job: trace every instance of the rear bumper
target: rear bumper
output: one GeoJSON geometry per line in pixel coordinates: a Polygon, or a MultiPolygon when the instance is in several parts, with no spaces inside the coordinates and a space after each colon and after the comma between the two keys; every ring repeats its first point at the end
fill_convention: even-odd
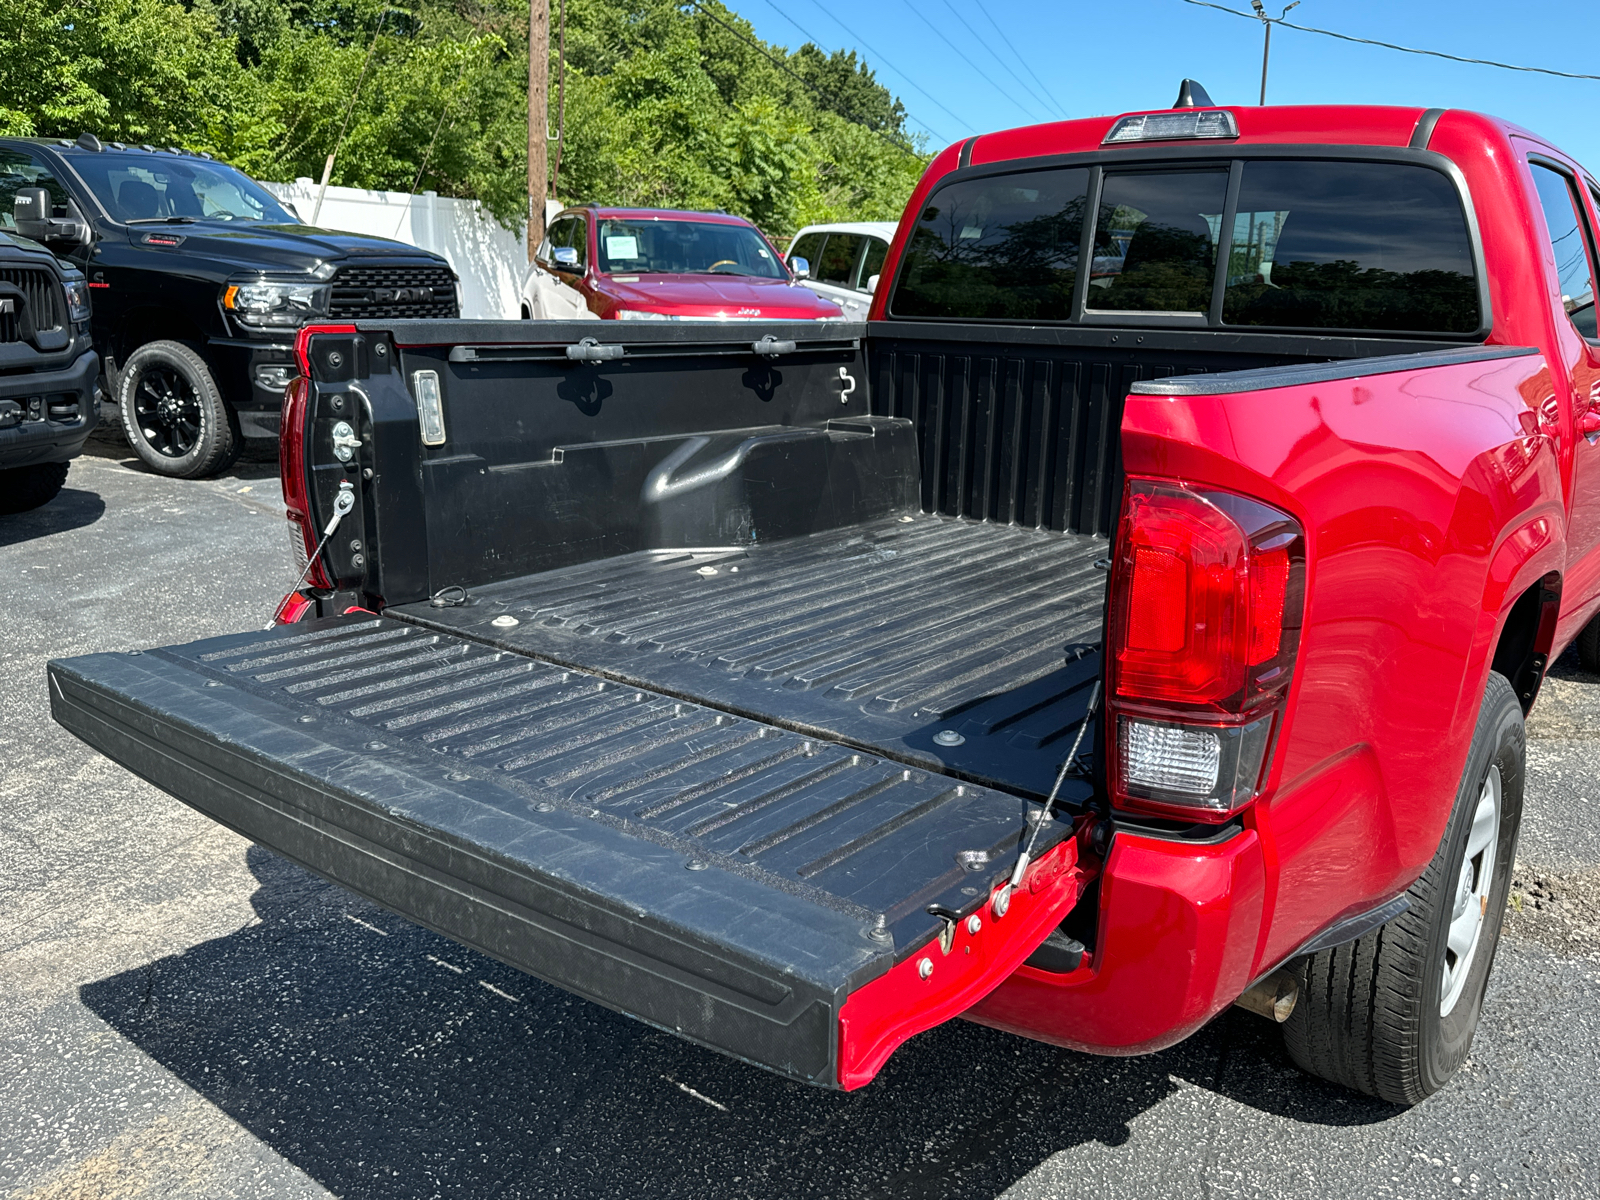
{"type": "Polygon", "coordinates": [[[968,1019],[1027,1037],[1091,1053],[1127,1055],[1158,1051],[1187,1037],[1234,1001],[1249,984],[1261,928],[1265,886],[1261,846],[1255,832],[1246,828],[1220,844],[1203,845],[1118,833],[1102,876],[1099,925],[1094,959],[1070,974],[1055,974],[1023,966],[967,1014],[968,1019]]]}
{"type": "Polygon", "coordinates": [[[20,423],[0,428],[0,470],[45,463],[66,462],[78,455],[99,417],[94,397],[100,362],[94,352],[86,352],[66,369],[0,376],[0,401],[12,402],[0,405],[0,412],[13,413],[12,403],[20,407],[24,415],[20,423]],[[50,412],[53,407],[58,413],[69,406],[76,410],[69,419],[51,419],[50,412]]]}

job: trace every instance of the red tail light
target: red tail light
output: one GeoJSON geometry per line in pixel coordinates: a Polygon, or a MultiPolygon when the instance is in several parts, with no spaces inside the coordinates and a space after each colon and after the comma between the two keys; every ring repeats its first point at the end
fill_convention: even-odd
{"type": "MultiPolygon", "coordinates": [[[[307,414],[311,404],[311,381],[303,375],[290,382],[286,391],[280,430],[280,477],[289,526],[292,552],[297,570],[304,570],[316,548],[317,532],[310,511],[305,458],[307,414]]],[[[305,581],[312,587],[327,588],[333,586],[319,560],[311,565],[305,581]]]]}
{"type": "MultiPolygon", "coordinates": [[[[291,548],[297,570],[304,570],[310,561],[310,568],[305,581],[313,588],[330,589],[333,585],[321,561],[311,562],[318,540],[318,531],[311,515],[306,457],[307,435],[312,400],[309,353],[309,340],[318,333],[355,333],[355,326],[307,326],[298,331],[295,342],[295,354],[301,375],[291,382],[286,391],[280,430],[280,477],[289,525],[291,548]]],[[[286,611],[292,595],[280,607],[280,614],[286,611]]]]}
{"type": "Polygon", "coordinates": [[[1119,804],[1175,815],[1227,815],[1254,798],[1277,707],[1290,681],[1297,651],[1304,590],[1304,535],[1297,521],[1281,511],[1235,494],[1187,487],[1181,484],[1135,479],[1128,483],[1114,561],[1113,602],[1108,638],[1114,723],[1108,723],[1114,790],[1119,804]]]}

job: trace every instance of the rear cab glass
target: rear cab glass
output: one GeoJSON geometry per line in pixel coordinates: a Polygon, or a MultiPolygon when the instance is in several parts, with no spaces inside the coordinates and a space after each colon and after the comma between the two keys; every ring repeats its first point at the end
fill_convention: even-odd
{"type": "Polygon", "coordinates": [[[1484,316],[1472,236],[1457,184],[1447,173],[1419,163],[1285,158],[1222,159],[1201,162],[1046,168],[957,179],[935,190],[925,203],[901,259],[888,311],[893,318],[1022,322],[1136,322],[1290,330],[1473,336],[1482,330],[1484,316]],[[1083,229],[1094,196],[1092,229],[1083,229]]]}

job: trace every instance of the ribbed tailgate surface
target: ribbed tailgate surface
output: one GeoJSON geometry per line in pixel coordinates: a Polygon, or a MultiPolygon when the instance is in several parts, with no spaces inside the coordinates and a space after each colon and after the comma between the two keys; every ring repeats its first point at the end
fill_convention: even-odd
{"type": "MultiPolygon", "coordinates": [[[[873,749],[906,762],[1036,797],[1047,795],[1101,673],[1100,646],[1106,574],[1094,564],[1109,553],[1106,540],[919,515],[740,548],[643,552],[473,588],[464,607],[402,606],[402,617],[634,683],[685,695],[764,720],[873,749]]],[[[1091,793],[1087,778],[1071,778],[1062,798],[1081,802],[1091,793]]]]}
{"type": "MultiPolygon", "coordinates": [[[[196,808],[396,911],[569,989],[703,1043],[812,1082],[836,1083],[838,1009],[849,994],[928,942],[942,927],[928,906],[972,912],[1009,870],[1025,827],[1026,801],[755,721],[389,619],[350,617],[142,653],[92,656],[50,664],[55,717],[93,745],[196,808]]],[[[1052,821],[1040,845],[1057,843],[1068,827],[1052,821]]]]}

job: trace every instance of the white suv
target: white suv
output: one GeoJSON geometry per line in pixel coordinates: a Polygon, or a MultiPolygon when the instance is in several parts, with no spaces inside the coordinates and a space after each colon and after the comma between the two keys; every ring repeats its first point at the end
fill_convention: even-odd
{"type": "Polygon", "coordinates": [[[786,257],[791,269],[813,290],[840,305],[847,319],[864,320],[889,246],[897,227],[895,222],[852,222],[810,225],[800,230],[791,243],[786,257]]]}

